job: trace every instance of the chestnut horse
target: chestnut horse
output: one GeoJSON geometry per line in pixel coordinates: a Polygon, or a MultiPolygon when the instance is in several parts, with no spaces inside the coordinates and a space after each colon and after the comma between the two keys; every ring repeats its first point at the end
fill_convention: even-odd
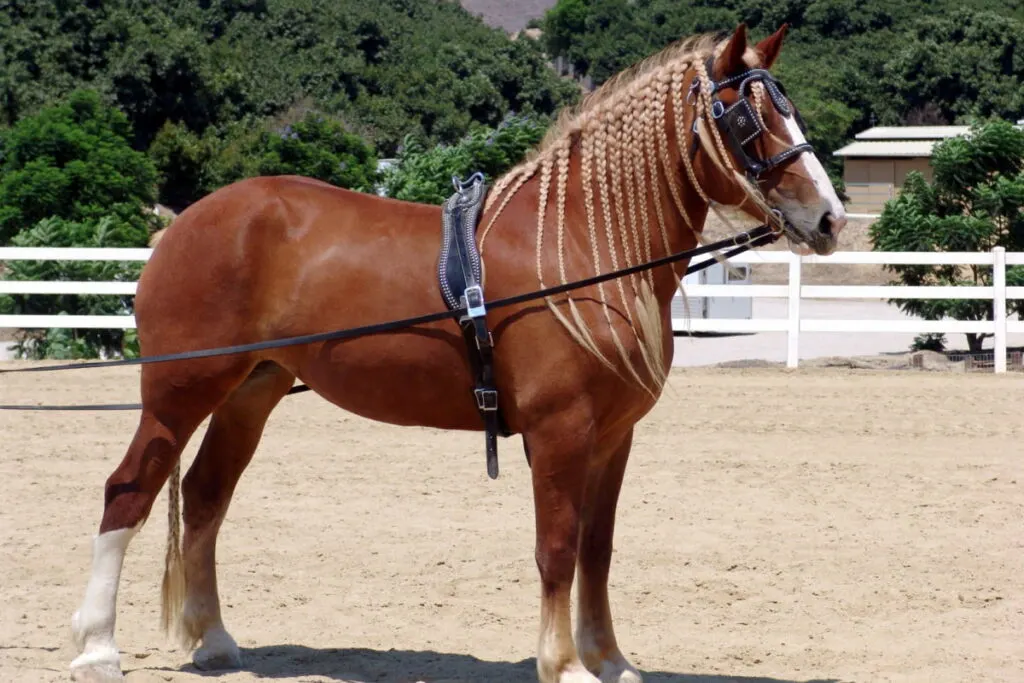
{"type": "MultiPolygon", "coordinates": [[[[489,189],[478,232],[488,299],[529,292],[696,247],[709,207],[730,205],[785,232],[792,248],[831,254],[846,219],[842,205],[803,134],[798,113],[768,70],[779,54],[786,28],[750,46],[744,25],[722,40],[702,35],[677,43],[619,75],[561,116],[541,145],[489,189]]],[[[165,622],[176,623],[199,669],[238,668],[241,652],[222,621],[215,567],[216,538],[238,480],[255,452],[268,417],[297,379],[342,409],[384,423],[482,431],[464,339],[454,319],[366,337],[142,366],[142,416],[124,458],[105,484],[104,512],[94,544],[91,576],[72,628],[81,653],[70,666],[75,680],[121,681],[120,658],[114,638],[117,588],[127,545],[145,522],[160,488],[169,480],[170,525],[163,595],[165,622]],[[197,455],[180,484],[185,534],[179,543],[179,456],[195,429],[212,415],[197,455]]],[[[541,682],[641,681],[615,640],[607,590],[616,505],[636,423],[653,408],[665,383],[674,351],[669,309],[686,262],[565,294],[488,312],[502,415],[510,432],[521,435],[531,460],[540,602],[537,672],[541,682]],[[570,591],[576,572],[579,580],[575,634],[570,627],[570,591]]],[[[244,180],[212,193],[183,212],[161,238],[141,276],[135,301],[138,336],[145,355],[234,345],[364,325],[445,310],[436,277],[441,225],[441,208],[362,194],[301,177],[267,177],[244,180]]]]}

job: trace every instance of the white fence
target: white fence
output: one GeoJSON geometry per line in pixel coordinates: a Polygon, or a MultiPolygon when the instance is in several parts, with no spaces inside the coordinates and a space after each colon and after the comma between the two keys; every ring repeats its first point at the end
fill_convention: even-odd
{"type": "MultiPolygon", "coordinates": [[[[1024,299],[1024,287],[1006,287],[1006,265],[1024,265],[1024,252],[1007,252],[999,246],[990,252],[838,252],[827,257],[799,256],[787,251],[752,251],[729,259],[734,264],[788,264],[788,285],[685,285],[686,295],[696,297],[747,297],[788,299],[787,318],[724,319],[673,319],[673,328],[678,331],[705,332],[787,332],[787,367],[798,367],[800,332],[845,332],[986,333],[994,336],[994,367],[996,372],[1006,372],[1007,333],[1024,333],[1024,321],[1007,320],[1006,299],[1024,299]],[[860,286],[804,285],[801,280],[802,264],[931,264],[992,266],[994,283],[989,287],[959,286],[860,286]],[[907,298],[930,299],[983,299],[992,301],[994,319],[990,321],[922,320],[801,319],[801,299],[874,299],[907,298]]],[[[152,249],[36,248],[0,248],[0,262],[15,260],[90,260],[147,261],[152,249]]],[[[100,294],[126,295],[135,294],[136,282],[15,281],[0,280],[0,294],[100,294]]],[[[134,316],[129,315],[97,316],[64,315],[0,315],[0,328],[135,328],[134,316]]]]}

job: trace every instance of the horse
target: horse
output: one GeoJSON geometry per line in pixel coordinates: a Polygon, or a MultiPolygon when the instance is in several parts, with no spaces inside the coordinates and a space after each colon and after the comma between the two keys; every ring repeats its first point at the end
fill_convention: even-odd
{"type": "MultiPolygon", "coordinates": [[[[798,253],[832,254],[847,217],[828,176],[805,137],[802,118],[770,69],[780,54],[787,26],[754,44],[741,23],[733,31],[687,37],[625,70],[560,114],[542,141],[488,189],[475,233],[488,297],[510,296],[644,262],[700,244],[707,212],[727,206],[774,227],[798,253]]],[[[91,574],[71,626],[79,653],[70,666],[73,680],[105,682],[123,680],[115,633],[117,591],[127,546],[146,521],[158,492],[168,483],[169,521],[162,599],[164,628],[178,632],[198,669],[213,670],[242,667],[240,650],[222,621],[214,548],[235,487],[258,446],[268,417],[297,380],[342,410],[390,425],[481,431],[465,340],[453,318],[367,336],[141,366],[141,410],[137,428],[120,463],[105,482],[103,515],[93,540],[91,574]],[[211,419],[191,466],[180,480],[181,451],[206,417],[211,419]]],[[[540,683],[638,683],[642,674],[624,657],[614,633],[608,590],[616,507],[636,425],[655,405],[667,380],[673,353],[670,305],[688,261],[485,313],[493,338],[494,379],[507,432],[522,437],[531,473],[540,600],[536,669],[540,683]],[[571,622],[570,590],[578,579],[575,632],[571,622]]],[[[134,305],[143,356],[240,344],[365,325],[442,310],[437,274],[441,208],[348,190],[299,176],[253,177],[219,189],[184,210],[162,234],[140,276],[134,305]]]]}

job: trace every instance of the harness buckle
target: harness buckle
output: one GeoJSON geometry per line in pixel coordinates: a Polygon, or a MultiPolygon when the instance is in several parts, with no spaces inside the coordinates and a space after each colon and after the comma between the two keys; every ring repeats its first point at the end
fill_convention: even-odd
{"type": "Polygon", "coordinates": [[[464,297],[467,307],[467,311],[466,315],[471,318],[477,318],[485,316],[486,310],[482,289],[479,285],[474,285],[467,288],[464,293],[464,297]]]}
{"type": "Polygon", "coordinates": [[[772,234],[777,237],[784,235],[785,233],[786,220],[781,210],[772,208],[771,213],[775,215],[778,220],[771,225],[772,234]]]}
{"type": "Polygon", "coordinates": [[[487,330],[487,336],[483,339],[479,333],[478,333],[475,339],[477,349],[482,351],[485,346],[492,349],[494,347],[493,336],[492,332],[489,330],[487,330]]]}
{"type": "Polygon", "coordinates": [[[478,171],[474,173],[465,181],[461,181],[457,175],[453,175],[451,179],[455,190],[460,194],[477,184],[482,183],[485,179],[483,173],[478,171]]]}
{"type": "Polygon", "coordinates": [[[474,392],[478,409],[480,412],[494,412],[498,410],[498,392],[493,389],[475,389],[474,392]]]}
{"type": "Polygon", "coordinates": [[[695,100],[700,87],[700,82],[699,77],[695,76],[689,90],[687,97],[687,103],[692,105],[695,100]]]}

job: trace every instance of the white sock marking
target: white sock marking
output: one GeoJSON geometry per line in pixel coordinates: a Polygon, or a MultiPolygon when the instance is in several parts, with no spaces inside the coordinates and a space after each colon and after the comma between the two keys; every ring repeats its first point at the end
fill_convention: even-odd
{"type": "Polygon", "coordinates": [[[92,568],[90,577],[81,606],[72,618],[72,628],[74,636],[82,654],[72,663],[72,668],[100,662],[109,663],[118,659],[118,651],[114,641],[114,629],[116,617],[116,604],[120,575],[127,547],[139,528],[135,527],[108,532],[95,536],[93,544],[92,568]]]}

